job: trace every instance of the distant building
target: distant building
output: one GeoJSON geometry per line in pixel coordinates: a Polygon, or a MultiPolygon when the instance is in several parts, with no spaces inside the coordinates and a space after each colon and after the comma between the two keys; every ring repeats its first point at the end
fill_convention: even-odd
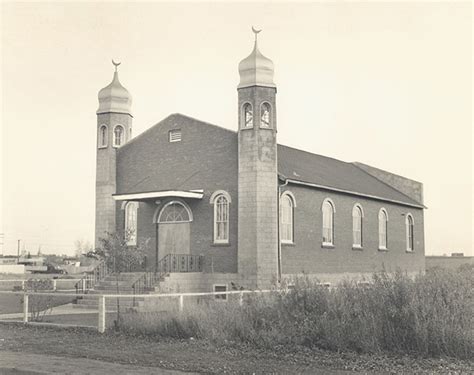
{"type": "Polygon", "coordinates": [[[463,265],[474,265],[474,256],[464,256],[464,253],[452,253],[451,256],[426,256],[426,269],[432,269],[438,267],[449,269],[456,269],[463,265]]]}
{"type": "MultiPolygon", "coordinates": [[[[145,239],[149,243],[148,266],[160,268],[167,264],[167,270],[200,270],[193,274],[172,274],[176,290],[207,290],[227,287],[232,283],[248,288],[266,288],[280,280],[304,274],[317,277],[324,282],[335,282],[346,276],[357,277],[384,269],[390,271],[400,268],[413,274],[425,270],[423,187],[421,183],[360,163],[350,163],[277,144],[277,88],[273,80],[274,64],[260,52],[255,39],[254,51],[239,64],[240,82],[238,86],[238,130],[233,131],[180,114],[172,114],[137,137],[132,138],[132,97],[119,81],[117,68],[111,83],[100,91],[97,124],[96,214],[95,235],[96,247],[107,232],[129,233],[128,244],[132,248],[145,239]]],[[[195,99],[205,102],[213,99],[207,90],[206,95],[195,99]]],[[[358,146],[354,145],[354,156],[358,153],[358,146]]],[[[308,126],[318,126],[308,121],[308,126]]]]}

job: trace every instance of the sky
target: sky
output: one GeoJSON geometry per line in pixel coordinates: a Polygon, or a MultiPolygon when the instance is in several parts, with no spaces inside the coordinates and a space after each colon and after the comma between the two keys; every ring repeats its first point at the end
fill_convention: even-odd
{"type": "Polygon", "coordinates": [[[472,39],[472,12],[470,2],[335,2],[314,3],[200,2],[185,3],[39,2],[30,3],[1,2],[1,208],[0,229],[4,255],[16,253],[19,238],[21,249],[33,252],[73,254],[75,240],[94,241],[97,92],[111,81],[113,74],[112,58],[122,62],[119,69],[120,80],[133,96],[133,130],[135,137],[172,113],[178,112],[237,131],[237,105],[238,63],[251,52],[253,45],[252,25],[264,30],[259,34],[260,51],[275,62],[279,143],[350,162],[359,161],[424,183],[426,254],[440,255],[458,251],[473,256],[473,224],[472,39]]]}

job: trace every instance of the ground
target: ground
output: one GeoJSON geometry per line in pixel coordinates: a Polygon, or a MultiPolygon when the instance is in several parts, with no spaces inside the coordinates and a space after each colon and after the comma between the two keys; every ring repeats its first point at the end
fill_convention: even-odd
{"type": "Polygon", "coordinates": [[[211,343],[198,340],[175,340],[144,337],[132,337],[111,331],[102,335],[91,329],[73,329],[30,326],[26,326],[16,323],[0,324],[0,373],[13,374],[57,373],[61,373],[59,366],[65,363],[78,363],[86,358],[91,364],[86,372],[74,374],[93,374],[114,373],[118,375],[131,373],[130,368],[135,369],[139,373],[168,374],[162,369],[214,374],[270,373],[293,374],[297,373],[308,374],[401,374],[455,374],[474,373],[474,362],[446,359],[420,359],[405,356],[361,355],[354,353],[340,353],[302,348],[288,348],[278,347],[271,350],[258,349],[230,343],[218,347],[211,343]],[[35,360],[41,362],[41,368],[36,364],[35,360]]]}

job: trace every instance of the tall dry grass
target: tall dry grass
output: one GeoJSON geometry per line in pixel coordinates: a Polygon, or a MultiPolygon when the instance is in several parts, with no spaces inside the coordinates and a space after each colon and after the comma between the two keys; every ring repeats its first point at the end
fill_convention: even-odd
{"type": "Polygon", "coordinates": [[[336,288],[328,289],[307,278],[299,278],[291,291],[247,296],[243,307],[234,301],[194,304],[181,313],[135,313],[124,317],[124,328],[126,332],[180,338],[202,338],[220,342],[242,342],[262,347],[294,344],[336,350],[353,350],[361,352],[392,352],[434,356],[444,355],[461,358],[474,358],[474,300],[473,293],[474,279],[472,266],[455,271],[437,269],[412,278],[401,272],[393,274],[382,273],[374,274],[368,285],[361,285],[351,281],[344,281],[336,288]]]}

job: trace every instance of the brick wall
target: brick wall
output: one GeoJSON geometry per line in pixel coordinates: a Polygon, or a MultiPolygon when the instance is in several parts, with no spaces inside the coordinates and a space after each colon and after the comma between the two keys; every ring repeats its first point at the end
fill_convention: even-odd
{"type": "Polygon", "coordinates": [[[294,211],[294,245],[288,245],[282,244],[282,266],[284,274],[347,274],[368,273],[382,270],[393,271],[399,268],[409,272],[415,272],[424,271],[425,267],[423,209],[409,207],[368,199],[309,188],[300,186],[291,185],[283,188],[292,192],[296,199],[296,207],[294,211]],[[334,248],[322,248],[322,214],[321,207],[325,198],[329,198],[335,203],[334,228],[334,248]],[[363,228],[363,250],[352,250],[352,209],[355,203],[360,203],[364,211],[363,228]],[[378,212],[381,207],[386,208],[388,215],[388,251],[378,251],[378,212]],[[410,212],[414,219],[414,231],[415,247],[414,252],[410,253],[406,251],[405,215],[410,212]]]}
{"type": "MultiPolygon", "coordinates": [[[[117,192],[124,193],[169,190],[181,190],[204,189],[204,196],[201,200],[191,199],[183,199],[192,210],[194,219],[190,227],[191,254],[202,254],[212,258],[215,272],[237,272],[237,209],[238,205],[237,184],[237,133],[181,115],[177,114],[169,117],[139,136],[119,150],[117,164],[117,192]],[[227,191],[231,197],[229,224],[230,244],[213,244],[213,206],[210,202],[211,193],[218,190],[227,191]],[[173,129],[181,129],[183,141],[171,143],[168,140],[168,132],[173,129]]],[[[138,242],[149,239],[148,248],[149,264],[154,264],[156,255],[156,225],[153,221],[155,213],[172,198],[163,199],[157,204],[155,199],[140,203],[138,211],[138,242]]],[[[117,228],[122,230],[124,225],[124,210],[117,211],[117,228]]]]}

